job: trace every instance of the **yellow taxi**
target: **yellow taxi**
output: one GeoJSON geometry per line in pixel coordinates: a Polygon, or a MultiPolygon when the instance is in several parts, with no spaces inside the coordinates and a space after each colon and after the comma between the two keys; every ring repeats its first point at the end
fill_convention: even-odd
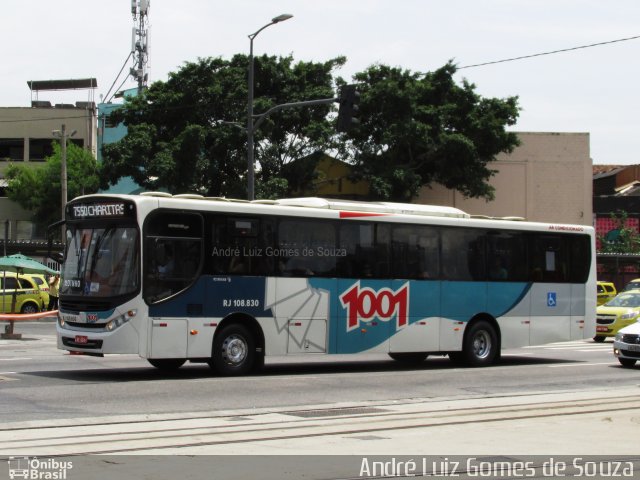
{"type": "Polygon", "coordinates": [[[622,292],[603,305],[597,307],[596,312],[596,334],[594,338],[595,342],[602,342],[608,337],[614,337],[620,329],[636,322],[640,315],[640,290],[631,290],[622,292]]]}
{"type": "Polygon", "coordinates": [[[29,277],[39,288],[44,302],[44,307],[47,308],[49,304],[50,297],[49,293],[50,289],[47,279],[44,274],[25,274],[20,276],[29,277]]]}
{"type": "Polygon", "coordinates": [[[37,284],[28,275],[18,274],[14,272],[0,272],[0,312],[5,313],[34,313],[42,311],[45,306],[44,298],[37,284]]]}
{"type": "Polygon", "coordinates": [[[597,281],[597,305],[602,305],[606,303],[615,297],[617,293],[615,285],[611,282],[597,281]]]}

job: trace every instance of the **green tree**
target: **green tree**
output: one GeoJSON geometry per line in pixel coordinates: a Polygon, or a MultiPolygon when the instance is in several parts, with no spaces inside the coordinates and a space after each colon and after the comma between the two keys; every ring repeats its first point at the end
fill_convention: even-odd
{"type": "MultiPolygon", "coordinates": [[[[155,82],[140,96],[128,98],[122,108],[111,114],[114,121],[123,121],[128,128],[128,135],[119,142],[104,146],[101,175],[103,187],[116,183],[119,178],[129,176],[146,189],[165,189],[171,193],[194,192],[212,196],[227,196],[244,197],[246,193],[246,147],[247,55],[236,55],[230,60],[215,58],[200,59],[194,63],[188,62],[177,72],[170,74],[167,82],[155,82]]],[[[279,195],[285,189],[288,181],[280,176],[284,164],[318,150],[332,148],[333,130],[327,116],[333,106],[323,105],[310,108],[288,109],[269,116],[255,133],[256,159],[259,163],[256,183],[261,196],[279,195]]],[[[336,58],[323,63],[303,62],[294,63],[292,57],[276,57],[262,56],[255,58],[254,111],[259,114],[278,104],[312,99],[333,97],[333,70],[344,64],[345,58],[336,58]]]]}
{"type": "Polygon", "coordinates": [[[421,186],[437,182],[449,188],[458,190],[466,196],[492,199],[494,192],[488,181],[495,172],[487,166],[501,152],[511,152],[519,143],[515,133],[505,131],[505,127],[515,124],[519,111],[517,96],[504,99],[484,98],[475,92],[475,85],[463,81],[461,86],[456,84],[453,78],[456,66],[450,62],[435,71],[423,74],[383,65],[375,65],[354,76],[361,94],[359,117],[361,124],[345,134],[345,146],[341,153],[345,158],[353,158],[359,175],[369,180],[372,198],[409,202],[418,192],[421,186]]]}
{"type": "MultiPolygon", "coordinates": [[[[53,155],[48,157],[43,165],[38,167],[12,164],[8,168],[5,175],[8,180],[7,196],[27,210],[34,212],[36,224],[42,228],[61,219],[61,148],[59,142],[53,142],[53,155]]],[[[99,182],[98,170],[96,161],[92,154],[87,150],[69,142],[67,146],[67,190],[69,200],[80,195],[94,193],[98,190],[99,182]]]]}

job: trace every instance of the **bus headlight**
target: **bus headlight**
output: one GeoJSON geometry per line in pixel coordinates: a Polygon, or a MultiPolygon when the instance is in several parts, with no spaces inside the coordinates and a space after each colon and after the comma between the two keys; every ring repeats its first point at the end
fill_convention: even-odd
{"type": "Polygon", "coordinates": [[[107,331],[112,331],[121,326],[127,322],[132,318],[136,316],[138,310],[130,310],[124,314],[117,317],[108,322],[106,326],[107,331]]]}

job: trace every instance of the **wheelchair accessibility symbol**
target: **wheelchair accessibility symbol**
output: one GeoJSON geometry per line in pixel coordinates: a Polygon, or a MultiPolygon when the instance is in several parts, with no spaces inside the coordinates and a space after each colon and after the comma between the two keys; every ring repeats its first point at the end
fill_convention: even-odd
{"type": "Polygon", "coordinates": [[[548,292],[547,295],[547,306],[550,307],[554,307],[557,305],[556,298],[556,292],[548,292]]]}

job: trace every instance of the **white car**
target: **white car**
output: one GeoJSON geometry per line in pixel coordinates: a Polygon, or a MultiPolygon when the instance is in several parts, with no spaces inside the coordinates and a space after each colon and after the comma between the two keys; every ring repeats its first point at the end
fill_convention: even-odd
{"type": "Polygon", "coordinates": [[[615,337],[613,349],[615,355],[622,366],[627,367],[633,367],[638,359],[640,361],[640,320],[630,325],[619,330],[615,337]]]}

